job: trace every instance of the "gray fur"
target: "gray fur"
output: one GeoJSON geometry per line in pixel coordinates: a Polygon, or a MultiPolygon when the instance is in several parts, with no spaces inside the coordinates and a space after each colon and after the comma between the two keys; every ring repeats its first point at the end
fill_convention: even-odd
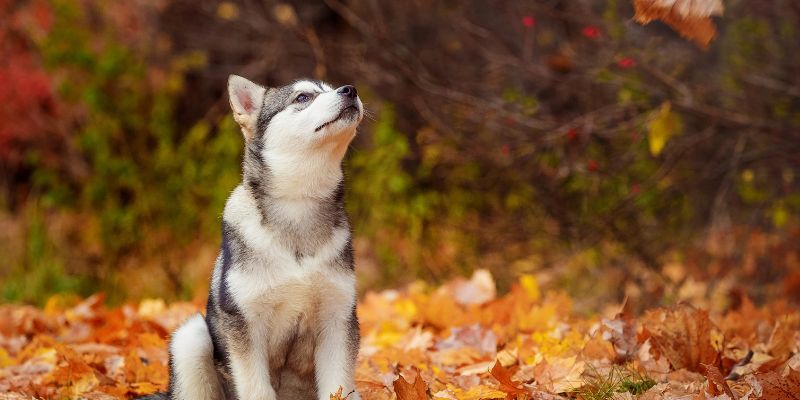
{"type": "MultiPolygon", "coordinates": [[[[311,203],[299,221],[286,218],[281,215],[277,199],[273,195],[273,170],[263,156],[263,137],[274,117],[288,107],[295,107],[298,111],[310,106],[324,90],[321,82],[313,81],[320,90],[309,94],[312,98],[305,104],[294,104],[293,100],[297,95],[292,85],[268,89],[264,92],[263,103],[257,118],[255,138],[246,141],[242,168],[243,180],[242,185],[256,203],[259,214],[251,216],[277,237],[280,244],[291,252],[300,266],[304,258],[314,256],[333,236],[335,231],[350,228],[344,205],[344,185],[343,178],[330,194],[311,203]]],[[[224,218],[222,222],[222,240],[220,252],[215,264],[210,287],[205,320],[213,347],[213,360],[225,399],[238,399],[233,378],[232,358],[237,354],[248,352],[251,344],[248,338],[251,328],[248,324],[245,311],[236,303],[228,277],[232,271],[247,271],[253,268],[274,268],[275,260],[265,259],[247,245],[242,227],[224,218]]],[[[271,382],[279,400],[295,400],[316,399],[318,395],[315,380],[314,351],[319,332],[313,319],[322,318],[313,312],[321,307],[315,306],[310,312],[301,314],[288,334],[272,344],[275,348],[269,354],[268,362],[271,382]]],[[[351,274],[354,270],[352,242],[348,235],[347,242],[329,264],[329,268],[351,274]]],[[[348,322],[346,346],[350,357],[350,367],[354,366],[359,344],[358,322],[354,304],[348,322]]],[[[178,400],[174,389],[178,382],[175,362],[170,361],[170,390],[168,394],[155,394],[150,398],[178,400]]]]}

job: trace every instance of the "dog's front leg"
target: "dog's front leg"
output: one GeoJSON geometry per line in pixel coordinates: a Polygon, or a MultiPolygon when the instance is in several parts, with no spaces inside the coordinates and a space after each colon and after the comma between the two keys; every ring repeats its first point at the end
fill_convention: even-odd
{"type": "Polygon", "coordinates": [[[271,382],[268,359],[264,349],[267,349],[264,334],[248,334],[248,344],[238,343],[232,347],[231,356],[231,366],[235,389],[238,399],[245,400],[276,400],[276,394],[271,382]]]}
{"type": "Polygon", "coordinates": [[[356,400],[361,398],[355,390],[354,377],[355,361],[358,349],[358,328],[354,310],[352,314],[338,315],[332,314],[322,322],[322,328],[314,354],[316,380],[319,400],[329,400],[330,394],[335,393],[342,387],[342,395],[349,395],[347,399],[356,400]]]}

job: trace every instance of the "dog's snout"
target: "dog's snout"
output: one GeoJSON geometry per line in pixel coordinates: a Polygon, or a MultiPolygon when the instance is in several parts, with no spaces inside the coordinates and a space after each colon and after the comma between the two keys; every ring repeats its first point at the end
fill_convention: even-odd
{"type": "Polygon", "coordinates": [[[342,86],[336,90],[337,93],[345,96],[351,98],[356,98],[357,94],[357,92],[356,88],[352,85],[345,85],[343,86],[342,86]]]}

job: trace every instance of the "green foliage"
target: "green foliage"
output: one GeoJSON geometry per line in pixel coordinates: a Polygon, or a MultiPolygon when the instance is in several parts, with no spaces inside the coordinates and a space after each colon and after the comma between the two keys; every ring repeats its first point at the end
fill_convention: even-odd
{"type": "Polygon", "coordinates": [[[592,371],[595,376],[586,378],[581,387],[573,391],[578,398],[582,400],[606,400],[614,398],[616,393],[629,393],[637,396],[642,394],[657,384],[655,381],[647,375],[630,368],[626,368],[617,366],[612,366],[607,374],[601,374],[595,369],[592,371]]]}
{"type": "Polygon", "coordinates": [[[0,287],[0,298],[7,301],[42,303],[50,293],[75,293],[83,295],[90,295],[96,288],[95,284],[86,279],[67,272],[64,267],[64,260],[56,250],[47,234],[41,208],[35,204],[29,204],[25,212],[28,224],[25,236],[24,262],[14,266],[0,287]]]}
{"type": "Polygon", "coordinates": [[[349,179],[348,208],[354,222],[355,233],[376,239],[376,253],[386,268],[383,279],[387,281],[400,275],[405,267],[412,266],[420,269],[420,255],[417,251],[424,247],[423,243],[425,226],[432,216],[440,197],[436,192],[421,190],[418,183],[424,171],[420,168],[412,173],[405,171],[403,164],[410,151],[407,137],[394,128],[394,113],[392,107],[387,104],[383,108],[372,135],[372,145],[369,149],[354,148],[346,166],[349,179]],[[411,252],[398,252],[400,242],[410,246],[411,252]]]}
{"type": "MultiPolygon", "coordinates": [[[[108,282],[116,281],[110,268],[131,249],[161,251],[201,237],[212,237],[219,231],[218,220],[212,217],[221,210],[227,195],[239,179],[238,160],[242,145],[241,135],[231,117],[218,123],[200,120],[186,133],[178,131],[175,122],[175,105],[185,88],[183,77],[186,71],[203,66],[206,60],[200,55],[192,53],[174,58],[167,66],[148,65],[148,48],[134,48],[121,40],[114,24],[90,24],[86,9],[71,1],[54,0],[52,4],[56,15],[52,31],[37,44],[46,67],[62,78],[58,91],[60,99],[81,118],[72,138],[89,170],[77,182],[62,178],[59,172],[45,167],[36,168],[33,181],[35,192],[40,194],[42,207],[92,212],[99,228],[95,239],[101,243],[104,263],[95,274],[108,282]],[[156,232],[168,232],[163,243],[148,243],[156,232]]],[[[29,265],[48,267],[40,272],[35,266],[23,280],[40,280],[39,275],[61,274],[61,268],[55,264],[36,261],[37,254],[30,253],[29,265]]],[[[38,158],[33,152],[28,157],[32,162],[38,158]]]]}

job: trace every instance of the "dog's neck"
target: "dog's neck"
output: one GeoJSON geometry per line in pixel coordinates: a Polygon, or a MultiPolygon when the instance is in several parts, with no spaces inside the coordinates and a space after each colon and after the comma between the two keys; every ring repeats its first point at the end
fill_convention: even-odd
{"type": "Polygon", "coordinates": [[[331,209],[340,207],[343,200],[340,192],[343,186],[342,161],[346,147],[336,142],[321,143],[314,150],[304,149],[282,149],[278,151],[270,150],[258,145],[248,147],[244,160],[243,175],[245,187],[258,205],[265,222],[280,220],[287,223],[300,224],[318,214],[321,209],[331,209]]]}

